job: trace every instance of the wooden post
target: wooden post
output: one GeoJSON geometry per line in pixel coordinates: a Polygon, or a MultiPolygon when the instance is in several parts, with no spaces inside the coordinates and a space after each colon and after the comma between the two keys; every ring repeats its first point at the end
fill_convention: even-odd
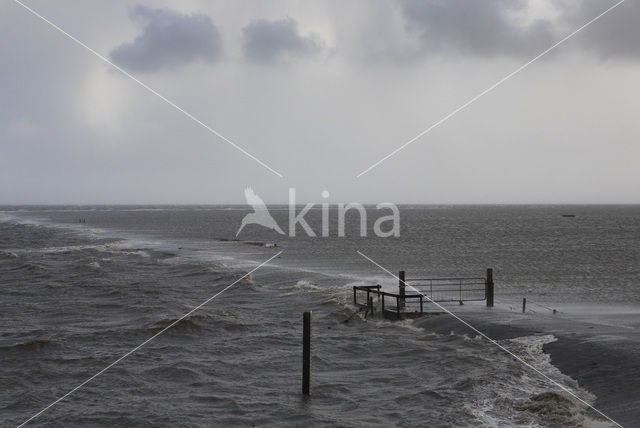
{"type": "Polygon", "coordinates": [[[307,311],[303,313],[303,368],[302,391],[304,395],[310,395],[310,386],[311,364],[311,311],[307,311]]]}
{"type": "Polygon", "coordinates": [[[526,311],[526,298],[523,298],[522,307],[522,313],[525,313],[526,311]]]}
{"type": "Polygon", "coordinates": [[[381,285],[377,285],[376,288],[377,286],[378,297],[378,301],[380,301],[381,297],[380,295],[381,285]]]}
{"type": "Polygon", "coordinates": [[[370,314],[373,316],[374,315],[373,298],[371,297],[369,297],[369,301],[368,302],[370,310],[370,314]]]}
{"type": "Polygon", "coordinates": [[[424,296],[420,295],[420,313],[423,313],[423,297],[424,296]]]}
{"type": "Polygon", "coordinates": [[[357,301],[356,294],[357,293],[356,286],[353,286],[353,301],[354,305],[357,305],[357,301]]]}
{"type": "Polygon", "coordinates": [[[487,275],[485,289],[485,294],[487,307],[494,307],[494,291],[493,272],[493,268],[487,268],[487,275]]]}
{"type": "Polygon", "coordinates": [[[405,271],[399,271],[399,295],[402,296],[398,300],[398,311],[400,307],[405,307],[405,286],[406,288],[405,279],[405,271]]]}

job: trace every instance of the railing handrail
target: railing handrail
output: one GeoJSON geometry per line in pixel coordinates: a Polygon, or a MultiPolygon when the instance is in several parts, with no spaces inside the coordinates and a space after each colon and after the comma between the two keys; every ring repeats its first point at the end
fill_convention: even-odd
{"type": "Polygon", "coordinates": [[[482,277],[459,277],[461,278],[453,277],[446,277],[442,278],[405,278],[405,282],[416,281],[442,281],[449,280],[453,281],[468,280],[486,281],[486,278],[482,277]]]}
{"type": "MultiPolygon", "coordinates": [[[[419,293],[407,293],[404,295],[397,293],[393,293],[380,290],[378,292],[377,287],[365,286],[353,286],[355,290],[367,291],[377,295],[392,297],[397,298],[397,297],[412,298],[418,298],[422,297],[427,299],[431,299],[429,297],[423,294],[419,293]]],[[[465,291],[484,291],[484,288],[476,288],[474,289],[465,289],[465,291]]],[[[445,291],[459,291],[459,289],[450,289],[446,290],[438,290],[438,292],[445,291]]],[[[476,300],[474,299],[462,299],[465,300],[476,300]]],[[[460,299],[451,299],[457,301],[460,299]]],[[[479,300],[485,300],[484,299],[477,299],[479,300]]]]}
{"type": "Polygon", "coordinates": [[[478,283],[480,282],[470,283],[471,282],[463,283],[456,282],[454,283],[450,282],[448,283],[427,283],[411,284],[413,283],[405,284],[409,287],[419,288],[426,287],[440,287],[454,286],[458,287],[462,286],[466,287],[473,286],[485,286],[485,283],[478,283]]]}
{"type": "Polygon", "coordinates": [[[385,297],[396,299],[396,305],[390,307],[399,319],[403,308],[405,308],[405,301],[411,301],[413,306],[419,302],[419,312],[424,313],[424,303],[437,302],[451,302],[458,301],[462,305],[464,301],[481,301],[486,300],[488,308],[493,306],[493,269],[487,269],[487,277],[451,277],[429,278],[405,278],[405,271],[399,271],[399,285],[398,292],[383,291],[381,285],[353,285],[353,298],[354,304],[358,305],[357,291],[366,292],[368,305],[371,294],[377,295],[382,307],[382,313],[391,312],[385,309],[385,297]]]}
{"type": "MultiPolygon", "coordinates": [[[[458,291],[461,289],[459,288],[454,288],[452,289],[438,289],[434,290],[434,291],[439,293],[451,291],[458,291]]],[[[483,288],[464,288],[463,291],[481,291],[485,290],[484,286],[483,288]]],[[[413,290],[409,290],[405,293],[408,293],[413,290]]]]}

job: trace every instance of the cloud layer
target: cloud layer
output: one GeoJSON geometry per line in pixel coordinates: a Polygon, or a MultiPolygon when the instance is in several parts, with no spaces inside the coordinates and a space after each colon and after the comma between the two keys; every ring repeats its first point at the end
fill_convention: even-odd
{"type": "Polygon", "coordinates": [[[514,20],[512,14],[527,6],[525,1],[502,0],[470,1],[466,0],[400,0],[399,5],[406,22],[407,31],[416,34],[421,42],[422,53],[437,53],[444,52],[468,54],[481,56],[504,55],[529,55],[533,52],[539,51],[551,45],[554,38],[551,22],[538,20],[526,26],[514,20]]]}
{"type": "Polygon", "coordinates": [[[131,42],[125,43],[115,48],[110,54],[111,59],[128,70],[138,72],[151,72],[165,68],[185,65],[197,60],[212,62],[219,58],[222,52],[222,38],[215,24],[209,16],[202,14],[182,14],[178,12],[166,9],[153,9],[142,6],[137,6],[130,11],[131,18],[143,24],[142,32],[131,42]]]}
{"type": "Polygon", "coordinates": [[[317,201],[322,190],[330,190],[332,201],[456,203],[619,202],[638,203],[640,132],[636,114],[640,90],[639,0],[628,0],[513,78],[361,178],[355,176],[509,72],[615,4],[615,0],[522,0],[513,6],[501,0],[476,1],[447,0],[416,3],[409,0],[332,2],[256,1],[250,5],[233,1],[192,3],[164,0],[162,10],[136,6],[139,0],[94,3],[68,0],[70,7],[62,8],[54,2],[41,2],[34,6],[42,15],[100,53],[113,51],[120,64],[201,120],[286,176],[283,181],[268,171],[69,40],[12,2],[0,2],[0,56],[0,138],[0,203],[245,203],[241,192],[247,184],[257,186],[266,200],[286,202],[288,185],[299,189],[300,200],[317,201]]]}
{"type": "Polygon", "coordinates": [[[311,54],[319,52],[321,48],[318,42],[311,37],[304,37],[300,35],[298,31],[297,22],[291,18],[271,21],[264,19],[254,20],[243,28],[243,51],[246,58],[252,62],[262,64],[270,64],[291,57],[297,57],[311,54]]]}
{"type": "MultiPolygon", "coordinates": [[[[364,16],[348,20],[349,34],[334,25],[336,45],[330,48],[345,55],[351,60],[362,58],[375,62],[386,61],[400,64],[419,63],[434,56],[483,57],[530,57],[544,50],[569,33],[595,17],[614,4],[598,0],[588,0],[578,3],[562,0],[546,3],[546,9],[529,0],[487,0],[482,2],[465,0],[397,0],[377,9],[361,4],[356,7],[364,16]],[[341,45],[350,35],[359,41],[353,50],[341,45]],[[548,12],[540,14],[540,8],[548,12]]],[[[185,14],[169,9],[154,9],[139,5],[131,9],[130,18],[142,25],[142,31],[133,41],[124,43],[112,50],[111,59],[131,71],[151,73],[162,69],[187,65],[199,59],[211,63],[219,59],[223,50],[223,39],[211,16],[200,13],[185,14]]],[[[249,63],[272,65],[319,53],[324,49],[324,43],[319,37],[302,33],[295,19],[289,17],[282,19],[252,18],[241,29],[241,53],[249,63]]],[[[629,0],[623,6],[625,11],[616,10],[591,26],[565,46],[603,58],[640,58],[640,44],[634,42],[640,35],[640,4],[629,0]]]]}
{"type": "MultiPolygon", "coordinates": [[[[625,2],[588,28],[577,38],[576,43],[582,50],[590,52],[603,59],[609,59],[618,58],[627,60],[640,58],[640,9],[640,3],[636,0],[626,0],[625,2]]],[[[612,1],[586,0],[578,2],[567,0],[562,0],[558,6],[562,11],[562,15],[568,26],[576,28],[584,24],[600,14],[617,2],[612,1]]]]}

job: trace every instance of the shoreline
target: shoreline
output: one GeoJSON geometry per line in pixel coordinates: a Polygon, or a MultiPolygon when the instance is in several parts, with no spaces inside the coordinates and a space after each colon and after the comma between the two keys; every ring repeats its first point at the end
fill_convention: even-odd
{"type": "MultiPolygon", "coordinates": [[[[558,340],[543,345],[543,351],[550,355],[551,363],[564,374],[576,380],[581,388],[585,389],[596,396],[594,407],[625,427],[638,426],[640,419],[640,330],[608,325],[599,324],[564,317],[524,314],[485,308],[474,310],[451,311],[494,340],[504,340],[527,336],[552,334],[558,340]]],[[[465,334],[472,337],[478,334],[450,315],[444,315],[416,320],[416,325],[428,331],[440,334],[465,334]]]]}

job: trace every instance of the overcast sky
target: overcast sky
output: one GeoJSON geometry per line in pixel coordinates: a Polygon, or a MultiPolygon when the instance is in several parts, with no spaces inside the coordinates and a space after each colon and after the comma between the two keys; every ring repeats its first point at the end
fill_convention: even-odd
{"type": "Polygon", "coordinates": [[[12,1],[3,0],[0,9],[0,204],[45,203],[244,203],[244,187],[250,186],[269,203],[287,202],[288,187],[296,187],[300,201],[321,201],[320,191],[329,190],[332,202],[459,203],[640,203],[640,2],[628,0],[515,76],[360,178],[356,175],[612,5],[615,1],[472,0],[306,1],[102,1],[24,0],[24,3],[283,175],[278,177],[12,1]]]}

